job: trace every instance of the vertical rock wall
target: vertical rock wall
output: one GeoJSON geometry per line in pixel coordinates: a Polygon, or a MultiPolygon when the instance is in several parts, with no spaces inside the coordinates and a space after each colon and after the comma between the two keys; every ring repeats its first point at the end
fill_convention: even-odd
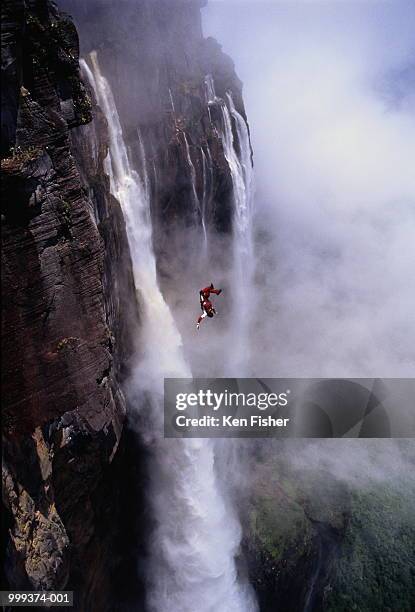
{"type": "Polygon", "coordinates": [[[72,21],[47,0],[8,0],[2,4],[2,75],[4,90],[2,98],[2,282],[3,494],[4,514],[3,531],[7,545],[5,572],[10,588],[47,589],[76,588],[79,609],[92,609],[100,592],[104,602],[111,570],[118,477],[113,462],[122,433],[126,409],[120,386],[132,347],[125,328],[137,322],[132,277],[124,225],[118,203],[110,196],[108,178],[103,172],[102,161],[106,151],[106,125],[98,115],[95,124],[97,153],[92,155],[87,130],[92,118],[92,103],[79,76],[78,36],[72,21]]]}

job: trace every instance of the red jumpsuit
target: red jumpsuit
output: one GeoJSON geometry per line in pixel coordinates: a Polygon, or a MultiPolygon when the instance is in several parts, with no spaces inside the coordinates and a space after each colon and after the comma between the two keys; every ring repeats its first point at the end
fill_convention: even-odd
{"type": "Polygon", "coordinates": [[[201,320],[207,316],[212,317],[216,312],[209,298],[212,293],[218,295],[220,294],[222,290],[214,288],[213,283],[211,285],[200,290],[199,294],[200,296],[200,303],[202,311],[202,315],[198,317],[197,324],[197,328],[199,328],[201,320]]]}
{"type": "Polygon", "coordinates": [[[215,289],[211,283],[211,286],[205,288],[200,290],[201,303],[204,300],[209,300],[210,294],[212,293],[218,295],[220,294],[222,290],[220,289],[215,289]]]}

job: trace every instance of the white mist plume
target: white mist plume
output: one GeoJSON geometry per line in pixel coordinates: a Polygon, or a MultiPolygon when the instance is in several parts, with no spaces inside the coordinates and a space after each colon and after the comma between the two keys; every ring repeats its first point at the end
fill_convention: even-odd
{"type": "Polygon", "coordinates": [[[257,244],[262,255],[257,271],[259,304],[256,337],[252,349],[256,357],[256,374],[266,376],[412,376],[415,370],[415,283],[415,212],[415,82],[413,64],[415,9],[413,3],[310,3],[248,2],[230,3],[226,1],[208,5],[204,10],[204,33],[224,42],[224,50],[231,55],[244,84],[244,96],[254,144],[257,190],[256,207],[257,244]]]}
{"type": "Polygon", "coordinates": [[[338,440],[317,440],[308,440],[305,445],[303,440],[295,440],[291,441],[290,461],[292,466],[303,471],[310,470],[323,470],[332,473],[335,478],[351,484],[355,487],[362,488],[372,483],[386,484],[400,489],[411,486],[414,491],[415,479],[415,457],[413,451],[413,441],[409,440],[348,439],[338,440]]]}
{"type": "MultiPolygon", "coordinates": [[[[244,97],[255,153],[256,197],[255,204],[256,248],[260,254],[256,275],[259,306],[256,318],[256,333],[251,346],[255,375],[275,377],[413,376],[415,369],[415,285],[413,281],[415,265],[415,88],[414,39],[415,6],[409,2],[249,2],[224,0],[210,2],[204,10],[204,36],[213,36],[224,43],[224,51],[230,54],[244,85],[244,97]]],[[[357,487],[375,481],[397,486],[413,472],[414,440],[292,440],[283,445],[256,441],[267,459],[280,452],[298,469],[323,470],[357,487]]]]}
{"type": "Polygon", "coordinates": [[[96,53],[91,53],[92,72],[83,60],[82,66],[108,122],[110,141],[108,165],[112,191],[121,204],[126,224],[136,288],[140,293],[140,303],[143,313],[141,341],[143,348],[130,384],[130,401],[146,400],[151,409],[150,421],[153,432],[151,485],[149,494],[157,525],[152,535],[148,577],[150,587],[148,599],[149,609],[155,612],[252,612],[257,609],[250,590],[238,582],[235,560],[241,536],[239,523],[222,496],[217,480],[213,447],[209,440],[164,440],[161,433],[163,377],[189,377],[191,373],[182,356],[181,339],[169,310],[158,287],[153,249],[148,195],[145,189],[146,180],[142,181],[136,171],[131,168],[117,111],[109,84],[101,72],[96,53]]]}

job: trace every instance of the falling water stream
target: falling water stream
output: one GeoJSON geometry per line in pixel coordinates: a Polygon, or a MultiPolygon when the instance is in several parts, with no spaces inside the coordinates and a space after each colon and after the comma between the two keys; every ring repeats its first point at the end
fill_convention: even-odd
{"type": "Polygon", "coordinates": [[[197,194],[196,183],[196,171],[190,155],[190,150],[187,137],[185,132],[183,132],[183,137],[185,145],[186,157],[189,169],[190,175],[193,202],[194,208],[196,215],[196,220],[200,216],[200,222],[202,227],[204,251],[207,252],[207,233],[205,219],[204,200],[203,198],[201,203],[197,194]]]}
{"type": "Polygon", "coordinates": [[[157,525],[151,536],[148,570],[148,607],[153,612],[252,612],[257,608],[249,588],[238,581],[235,559],[241,538],[241,529],[235,515],[221,494],[215,468],[214,448],[210,440],[198,439],[167,440],[162,438],[163,382],[164,377],[191,377],[191,371],[183,357],[181,337],[157,283],[156,264],[152,244],[152,232],[149,195],[145,188],[145,182],[130,165],[116,106],[110,87],[100,68],[97,56],[94,51],[90,56],[92,69],[82,60],[82,68],[108,121],[110,144],[107,163],[112,192],[120,203],[125,219],[135,284],[142,313],[142,332],[141,343],[145,348],[135,369],[130,384],[130,398],[141,398],[151,405],[153,440],[149,448],[152,460],[149,498],[157,525]]]}
{"type": "Polygon", "coordinates": [[[253,309],[253,292],[254,256],[252,226],[253,172],[250,140],[247,123],[236,109],[230,92],[226,92],[226,101],[216,95],[214,81],[212,75],[207,75],[205,79],[206,97],[209,108],[216,103],[220,109],[222,120],[218,129],[222,142],[224,154],[231,174],[233,190],[233,260],[231,268],[232,306],[231,323],[229,329],[232,340],[229,344],[227,359],[227,374],[232,376],[241,377],[248,375],[248,354],[250,313],[253,309]],[[237,142],[235,142],[235,132],[237,137],[237,142]]]}

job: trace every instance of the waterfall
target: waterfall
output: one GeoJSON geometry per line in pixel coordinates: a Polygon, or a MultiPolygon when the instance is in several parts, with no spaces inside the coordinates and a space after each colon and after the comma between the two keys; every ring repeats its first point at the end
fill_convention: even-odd
{"type": "MultiPolygon", "coordinates": [[[[213,76],[208,74],[205,78],[206,96],[210,118],[212,123],[211,107],[215,105],[219,109],[221,118],[214,127],[221,138],[224,155],[228,165],[232,181],[233,209],[232,248],[233,254],[232,262],[229,272],[229,278],[233,303],[228,327],[229,339],[227,345],[225,359],[226,375],[240,377],[252,375],[249,368],[249,341],[250,311],[253,307],[253,292],[254,258],[252,220],[253,180],[252,153],[247,123],[236,109],[230,91],[226,95],[226,100],[217,96],[213,76]],[[234,131],[238,139],[235,143],[234,131]]],[[[249,469],[246,463],[246,447],[243,440],[216,440],[215,455],[222,481],[225,487],[226,495],[232,490],[241,491],[241,476],[244,472],[244,466],[249,469]]]]}
{"type": "Polygon", "coordinates": [[[225,126],[225,156],[234,160],[229,164],[232,175],[234,198],[233,247],[234,252],[233,269],[235,285],[234,296],[234,301],[237,311],[237,316],[234,320],[237,326],[237,339],[233,346],[233,351],[230,358],[234,368],[234,372],[239,376],[247,375],[248,359],[247,347],[250,343],[249,336],[250,313],[254,308],[254,291],[253,287],[254,265],[253,233],[252,224],[253,172],[250,141],[248,129],[246,122],[236,109],[231,95],[228,91],[227,96],[228,105],[223,106],[223,112],[226,117],[225,126]],[[239,157],[236,153],[230,122],[228,107],[235,124],[239,148],[239,157]]]}
{"type": "Polygon", "coordinates": [[[212,119],[211,113],[210,106],[221,100],[216,96],[213,77],[210,74],[205,76],[205,87],[206,99],[208,106],[208,112],[211,124],[213,124],[212,119]]]}
{"type": "Polygon", "coordinates": [[[208,105],[216,102],[220,99],[216,96],[214,82],[213,78],[211,74],[209,74],[205,76],[205,80],[206,96],[208,105]]]}
{"type": "Polygon", "coordinates": [[[107,165],[111,181],[111,191],[121,204],[125,220],[130,251],[133,264],[133,274],[143,312],[143,340],[147,349],[139,367],[141,376],[145,373],[145,378],[153,385],[153,378],[157,379],[159,368],[168,376],[182,375],[187,369],[183,359],[181,348],[181,339],[173,321],[171,313],[163,299],[157,284],[156,267],[152,244],[152,236],[148,195],[138,174],[130,165],[120,123],[111,90],[107,82],[100,72],[96,55],[93,51],[91,58],[93,73],[93,84],[99,104],[107,119],[110,139],[110,151],[107,165]],[[169,352],[158,350],[163,344],[169,346],[169,352]]]}
{"type": "Polygon", "coordinates": [[[136,130],[138,140],[140,155],[141,167],[140,167],[144,190],[149,202],[150,200],[150,182],[148,174],[146,161],[145,154],[144,145],[141,133],[139,127],[136,130]]]}
{"type": "Polygon", "coordinates": [[[198,439],[166,440],[161,437],[163,377],[189,377],[191,372],[183,357],[181,338],[157,283],[156,264],[152,244],[152,232],[149,195],[139,175],[130,165],[118,115],[110,86],[101,72],[96,53],[91,55],[92,72],[83,61],[83,67],[108,122],[110,144],[107,163],[113,195],[119,200],[125,219],[135,282],[142,314],[142,353],[133,374],[128,395],[131,403],[140,398],[151,406],[151,425],[154,435],[151,446],[151,482],[149,496],[156,523],[156,530],[152,534],[148,578],[149,587],[148,606],[152,612],[249,612],[256,610],[249,588],[238,583],[235,559],[241,536],[241,527],[221,494],[215,470],[215,457],[211,441],[198,439]]]}
{"type": "Polygon", "coordinates": [[[175,107],[172,93],[171,88],[168,89],[169,93],[169,96],[171,105],[171,109],[174,115],[175,115],[176,111],[175,112],[175,107]]]}
{"type": "Polygon", "coordinates": [[[253,308],[253,287],[254,261],[252,223],[253,174],[250,140],[247,123],[236,109],[230,91],[226,95],[226,100],[219,98],[216,94],[212,75],[206,75],[205,81],[208,106],[219,104],[222,117],[221,135],[224,154],[231,174],[233,191],[233,260],[231,274],[233,305],[232,325],[230,330],[232,341],[229,345],[227,374],[240,377],[246,375],[248,366],[248,355],[250,312],[253,308]],[[238,142],[235,142],[232,118],[234,123],[238,142]]]}
{"type": "Polygon", "coordinates": [[[204,250],[206,254],[207,248],[207,234],[203,207],[201,206],[199,198],[197,194],[196,183],[196,173],[194,165],[191,158],[189,145],[188,142],[187,137],[185,132],[183,132],[184,144],[185,142],[186,159],[189,167],[191,184],[193,204],[194,204],[195,211],[200,220],[202,228],[204,240],[204,250]]]}
{"type": "Polygon", "coordinates": [[[212,188],[213,178],[212,163],[210,151],[208,145],[207,148],[209,159],[209,163],[206,157],[203,147],[201,147],[202,161],[203,183],[202,209],[202,213],[204,220],[206,217],[206,212],[209,208],[211,202],[212,196],[212,188]]]}
{"type": "Polygon", "coordinates": [[[239,143],[240,153],[240,163],[243,173],[243,180],[245,188],[245,192],[242,204],[236,208],[237,227],[236,230],[241,236],[241,240],[247,253],[253,256],[252,233],[252,207],[253,185],[253,170],[250,140],[247,123],[236,109],[233,100],[232,96],[228,91],[227,96],[228,104],[231,114],[234,119],[239,143]]]}

